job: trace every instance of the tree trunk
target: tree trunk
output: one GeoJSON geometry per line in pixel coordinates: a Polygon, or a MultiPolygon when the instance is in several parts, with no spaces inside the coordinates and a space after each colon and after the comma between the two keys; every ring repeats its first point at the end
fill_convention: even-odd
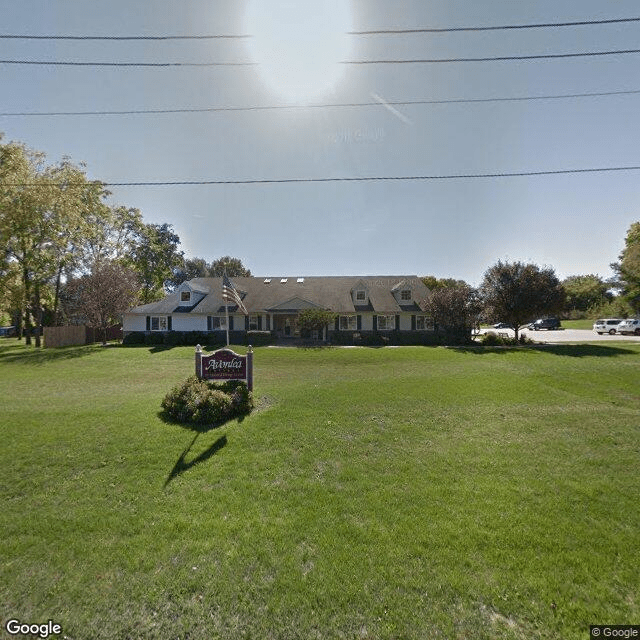
{"type": "Polygon", "coordinates": [[[31,345],[31,326],[30,303],[30,283],[28,271],[25,267],[23,270],[24,296],[23,304],[24,322],[25,345],[31,345]]]}
{"type": "Polygon", "coordinates": [[[61,261],[58,271],[56,281],[55,295],[54,299],[53,314],[53,320],[56,325],[59,325],[58,312],[59,296],[61,284],[61,277],[63,269],[63,265],[61,261]]]}
{"type": "Polygon", "coordinates": [[[35,345],[37,348],[41,348],[42,319],[42,309],[40,297],[40,287],[39,283],[36,283],[34,293],[36,327],[35,336],[35,345]]]}

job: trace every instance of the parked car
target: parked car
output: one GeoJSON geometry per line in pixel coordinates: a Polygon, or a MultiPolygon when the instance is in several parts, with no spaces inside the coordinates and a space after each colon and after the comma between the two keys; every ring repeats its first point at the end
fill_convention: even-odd
{"type": "Polygon", "coordinates": [[[493,328],[498,329],[513,329],[513,327],[512,326],[508,324],[503,322],[500,322],[493,325],[493,328]]]}
{"type": "Polygon", "coordinates": [[[560,322],[557,318],[551,317],[547,318],[541,318],[532,323],[527,326],[528,329],[533,330],[545,329],[550,330],[558,329],[562,326],[560,322]]]}
{"type": "Polygon", "coordinates": [[[640,335],[640,319],[626,319],[619,323],[616,328],[616,332],[624,335],[631,334],[640,335]]]}
{"type": "Polygon", "coordinates": [[[618,324],[624,320],[620,318],[609,318],[607,319],[597,319],[593,326],[593,330],[600,335],[607,333],[613,335],[616,333],[618,324]]]}

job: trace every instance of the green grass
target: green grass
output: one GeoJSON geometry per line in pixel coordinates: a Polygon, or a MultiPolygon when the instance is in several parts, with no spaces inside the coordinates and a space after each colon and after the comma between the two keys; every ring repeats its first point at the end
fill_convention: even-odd
{"type": "Polygon", "coordinates": [[[595,319],[582,319],[580,320],[562,320],[561,323],[563,328],[568,329],[585,329],[592,330],[595,319]]]}
{"type": "Polygon", "coordinates": [[[534,348],[256,349],[255,394],[258,410],[244,419],[201,434],[161,421],[160,401],[168,390],[193,372],[192,348],[157,349],[90,346],[37,351],[12,340],[0,341],[0,417],[4,439],[0,557],[0,617],[32,622],[56,621],[70,639],[209,639],[216,638],[534,639],[583,640],[590,624],[631,624],[640,621],[640,502],[640,447],[639,344],[562,345],[534,348]]]}

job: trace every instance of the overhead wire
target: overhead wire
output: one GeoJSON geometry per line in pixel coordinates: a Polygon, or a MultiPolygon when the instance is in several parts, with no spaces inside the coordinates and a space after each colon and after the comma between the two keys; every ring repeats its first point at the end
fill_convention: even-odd
{"type": "Polygon", "coordinates": [[[601,25],[640,22],[640,17],[633,17],[631,18],[622,18],[610,19],[543,23],[488,26],[478,26],[458,27],[436,28],[427,27],[423,28],[406,28],[353,31],[347,32],[351,35],[390,35],[424,33],[478,32],[483,31],[510,30],[568,27],[601,25]]]}
{"type": "MultiPolygon", "coordinates": [[[[500,25],[449,27],[432,27],[385,29],[350,31],[346,33],[349,35],[387,35],[421,33],[444,33],[530,29],[576,27],[640,22],[640,17],[599,19],[577,21],[500,25]]],[[[60,40],[81,41],[86,40],[109,41],[136,41],[195,40],[218,39],[240,39],[254,37],[248,34],[158,35],[141,35],[125,36],[103,35],[47,35],[25,34],[0,34],[0,39],[51,40],[60,40]]]]}
{"type": "MultiPolygon", "coordinates": [[[[159,115],[164,114],[267,111],[276,110],[293,110],[316,109],[378,107],[382,105],[379,101],[365,102],[323,103],[276,105],[224,106],[215,107],[161,108],[117,110],[52,111],[36,111],[0,112],[0,117],[42,117],[65,116],[159,115]]],[[[476,98],[433,99],[413,100],[385,100],[385,104],[395,106],[439,105],[448,104],[476,104],[502,102],[516,102],[573,99],[631,95],[640,94],[640,89],[611,91],[527,96],[476,98]]]]}
{"type": "Polygon", "coordinates": [[[481,62],[508,61],[520,61],[569,58],[634,54],[640,53],[640,49],[626,49],[624,50],[594,51],[571,53],[504,56],[480,57],[439,58],[433,59],[392,59],[356,60],[342,61],[341,64],[352,65],[369,65],[382,64],[386,65],[397,64],[421,64],[444,63],[481,62]]]}
{"type": "MultiPolygon", "coordinates": [[[[403,176],[366,176],[344,177],[292,178],[232,179],[155,181],[132,181],[120,182],[90,181],[105,187],[150,187],[183,186],[285,184],[299,183],[372,182],[399,182],[472,179],[490,179],[520,177],[531,177],[576,174],[587,174],[636,171],[640,170],[640,165],[635,166],[624,166],[589,168],[580,168],[548,170],[470,173],[442,174],[403,176]]],[[[42,183],[5,183],[3,187],[34,187],[73,186],[73,183],[40,182],[42,183]]]]}

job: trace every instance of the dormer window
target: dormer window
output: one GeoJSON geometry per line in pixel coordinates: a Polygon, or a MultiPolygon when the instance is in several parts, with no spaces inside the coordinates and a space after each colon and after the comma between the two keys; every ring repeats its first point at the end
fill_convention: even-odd
{"type": "Polygon", "coordinates": [[[182,290],[180,294],[180,302],[190,302],[191,300],[191,292],[188,290],[182,290]]]}
{"type": "Polygon", "coordinates": [[[402,290],[401,293],[401,300],[404,301],[410,301],[412,298],[412,294],[411,290],[402,290]]]}
{"type": "Polygon", "coordinates": [[[356,301],[362,302],[366,301],[366,291],[364,290],[357,290],[355,294],[355,297],[356,301]]]}

